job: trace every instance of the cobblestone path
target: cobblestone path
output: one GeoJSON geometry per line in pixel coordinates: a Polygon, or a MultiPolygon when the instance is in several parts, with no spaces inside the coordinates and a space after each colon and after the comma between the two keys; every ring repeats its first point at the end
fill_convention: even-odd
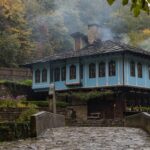
{"type": "Polygon", "coordinates": [[[34,139],[21,140],[19,141],[14,142],[0,143],[0,150],[150,150],[150,136],[145,132],[140,129],[131,128],[115,127],[66,127],[64,128],[60,128],[52,129],[48,131],[42,136],[38,138],[34,139]]]}

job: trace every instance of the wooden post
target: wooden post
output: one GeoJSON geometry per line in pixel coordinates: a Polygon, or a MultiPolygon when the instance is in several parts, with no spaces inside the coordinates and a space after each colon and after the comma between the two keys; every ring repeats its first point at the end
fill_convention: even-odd
{"type": "MultiPolygon", "coordinates": [[[[52,97],[53,103],[52,101],[53,109],[53,113],[57,114],[56,113],[56,99],[55,86],[54,84],[50,84],[49,91],[49,96],[52,95],[52,97]]],[[[51,102],[49,98],[49,110],[51,107],[51,102]]]]}
{"type": "Polygon", "coordinates": [[[53,96],[53,113],[56,114],[56,94],[54,89],[53,96]]]}

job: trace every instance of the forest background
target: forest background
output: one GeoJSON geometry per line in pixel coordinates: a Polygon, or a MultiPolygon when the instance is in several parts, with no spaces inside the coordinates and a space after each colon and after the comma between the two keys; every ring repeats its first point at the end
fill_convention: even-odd
{"type": "Polygon", "coordinates": [[[150,16],[143,12],[142,11],[138,17],[133,17],[134,13],[130,11],[130,4],[123,7],[121,1],[116,1],[111,7],[106,1],[102,0],[36,0],[0,0],[0,67],[17,67],[21,64],[32,61],[39,58],[47,56],[54,53],[60,52],[67,51],[71,50],[73,46],[73,42],[70,34],[77,31],[85,33],[87,32],[87,25],[91,23],[96,23],[100,24],[101,28],[100,30],[101,34],[101,38],[103,41],[107,40],[111,40],[123,42],[135,46],[140,47],[146,50],[150,50],[150,16]]]}

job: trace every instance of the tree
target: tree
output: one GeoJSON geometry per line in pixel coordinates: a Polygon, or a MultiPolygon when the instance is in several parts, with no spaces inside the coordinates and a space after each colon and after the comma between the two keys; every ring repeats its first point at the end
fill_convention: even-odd
{"type": "MultiPolygon", "coordinates": [[[[131,1],[127,0],[122,0],[122,5],[127,5],[129,2],[131,6],[130,9],[133,13],[135,17],[139,16],[139,15],[142,9],[143,12],[144,10],[149,16],[150,8],[149,10],[150,0],[129,0],[131,1]]],[[[107,0],[107,2],[111,5],[117,0],[107,0]]]]}
{"type": "Polygon", "coordinates": [[[61,15],[54,4],[54,0],[29,0],[24,0],[26,11],[26,15],[31,28],[32,28],[32,39],[34,42],[36,47],[35,49],[36,53],[34,57],[35,58],[37,58],[47,56],[55,52],[67,49],[67,50],[71,48],[71,42],[68,33],[68,31],[65,25],[63,16],[61,16],[61,15]]]}
{"type": "Polygon", "coordinates": [[[25,18],[25,11],[24,6],[21,0],[1,0],[0,3],[0,48],[0,52],[1,58],[3,55],[3,58],[1,60],[0,65],[7,66],[7,67],[16,66],[25,62],[30,56],[31,48],[32,46],[30,40],[30,36],[31,32],[28,27],[27,22],[25,18]]]}

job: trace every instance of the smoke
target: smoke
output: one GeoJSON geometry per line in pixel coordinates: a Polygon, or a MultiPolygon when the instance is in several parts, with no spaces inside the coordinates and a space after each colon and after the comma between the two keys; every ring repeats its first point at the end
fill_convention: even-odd
{"type": "MultiPolygon", "coordinates": [[[[88,24],[95,23],[100,24],[100,37],[102,41],[109,40],[117,40],[122,41],[126,43],[130,43],[130,39],[126,33],[133,30],[136,25],[136,30],[141,29],[140,20],[144,25],[146,20],[142,20],[139,16],[139,20],[138,18],[131,17],[130,11],[127,7],[123,7],[119,0],[115,2],[111,7],[106,0],[43,0],[42,3],[45,1],[54,1],[55,8],[52,12],[50,8],[46,8],[45,13],[43,7],[41,12],[37,14],[37,11],[35,17],[32,18],[31,25],[33,28],[33,37],[38,41],[42,42],[43,46],[41,49],[46,45],[48,46],[44,49],[49,49],[49,46],[54,51],[59,49],[59,51],[62,49],[68,49],[72,48],[72,39],[69,35],[75,32],[81,32],[87,35],[88,24]],[[121,17],[124,16],[126,17],[121,17]]],[[[31,7],[29,12],[32,11],[33,8],[31,7]]],[[[146,21],[150,23],[150,18],[146,21]]],[[[143,46],[147,42],[144,42],[143,46]]]]}
{"type": "Polygon", "coordinates": [[[102,36],[101,35],[102,40],[106,41],[107,40],[113,40],[115,35],[111,30],[110,28],[101,28],[102,36]]]}
{"type": "Polygon", "coordinates": [[[119,6],[117,2],[114,6],[112,6],[110,7],[106,1],[98,0],[59,0],[54,2],[57,6],[57,8],[56,12],[64,19],[64,23],[68,30],[68,34],[70,34],[74,32],[80,32],[87,33],[87,25],[92,23],[96,23],[102,26],[100,33],[103,36],[99,37],[103,40],[112,40],[115,35],[111,30],[108,25],[107,25],[111,18],[111,15],[115,9],[119,6]]]}

